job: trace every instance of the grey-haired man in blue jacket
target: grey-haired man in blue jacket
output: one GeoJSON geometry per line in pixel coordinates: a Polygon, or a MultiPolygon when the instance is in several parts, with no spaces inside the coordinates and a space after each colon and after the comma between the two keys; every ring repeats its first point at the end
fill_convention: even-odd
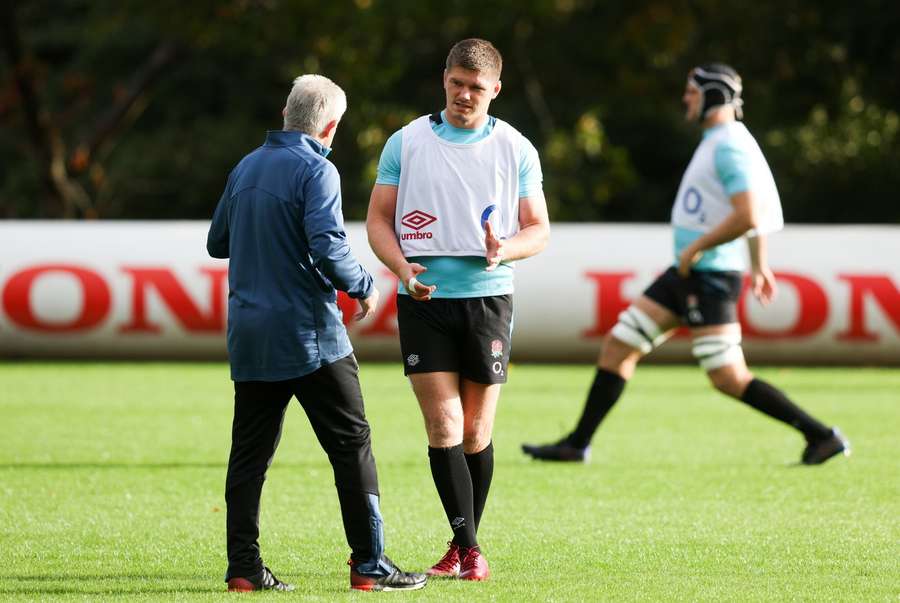
{"type": "Polygon", "coordinates": [[[211,222],[206,249],[212,257],[229,258],[228,348],[235,396],[232,444],[226,481],[228,571],[225,576],[229,591],[290,590],[294,587],[278,580],[263,563],[259,548],[259,509],[262,486],[280,438],[284,414],[291,399],[296,395],[333,467],[346,537],[351,549],[351,588],[363,590],[417,589],[425,585],[425,575],[402,572],[385,555],[377,476],[358,378],[358,366],[336,302],[338,289],[360,302],[359,320],[375,312],[379,296],[372,277],[352,255],[343,225],[339,174],[326,157],[347,103],[342,89],[320,74],[297,77],[284,107],[284,130],[268,132],[265,143],[242,159],[231,173],[211,222]]]}

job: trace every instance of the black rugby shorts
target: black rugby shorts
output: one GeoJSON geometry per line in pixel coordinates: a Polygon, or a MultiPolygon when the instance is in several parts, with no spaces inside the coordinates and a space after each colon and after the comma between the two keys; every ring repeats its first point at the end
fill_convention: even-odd
{"type": "Polygon", "coordinates": [[[400,341],[405,375],[434,372],[455,372],[472,381],[485,384],[506,383],[511,338],[513,305],[511,295],[456,299],[434,298],[428,301],[417,301],[406,295],[398,295],[397,300],[400,341]]]}
{"type": "Polygon", "coordinates": [[[675,267],[671,267],[661,275],[644,291],[644,295],[678,315],[684,324],[691,327],[718,325],[738,322],[737,305],[743,286],[743,273],[736,271],[708,271],[692,270],[687,278],[680,277],[675,267]]]}

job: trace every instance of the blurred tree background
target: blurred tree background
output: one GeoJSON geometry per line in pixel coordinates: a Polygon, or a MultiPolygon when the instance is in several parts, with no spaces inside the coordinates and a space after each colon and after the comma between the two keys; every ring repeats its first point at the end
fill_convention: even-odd
{"type": "Polygon", "coordinates": [[[294,76],[314,71],[331,77],[348,92],[349,106],[330,156],[343,176],[345,214],[351,219],[363,219],[382,146],[389,135],[413,117],[443,108],[441,75],[446,54],[455,40],[475,36],[491,39],[504,55],[503,90],[490,111],[521,129],[541,152],[547,198],[553,219],[571,221],[666,221],[680,177],[700,136],[695,125],[683,122],[680,99],[687,71],[695,64],[717,60],[733,65],[744,76],[745,121],[767,154],[780,187],[789,222],[900,222],[900,139],[898,117],[900,102],[900,4],[895,1],[784,0],[780,2],[701,0],[636,1],[608,0],[327,0],[231,0],[220,2],[69,0],[19,2],[0,0],[0,218],[209,219],[232,165],[263,141],[265,130],[281,128],[280,112],[294,76]]]}

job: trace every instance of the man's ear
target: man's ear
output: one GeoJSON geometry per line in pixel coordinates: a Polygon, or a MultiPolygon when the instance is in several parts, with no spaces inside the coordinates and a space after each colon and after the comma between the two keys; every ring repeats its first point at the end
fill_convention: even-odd
{"type": "Polygon", "coordinates": [[[332,120],[328,122],[319,135],[319,139],[327,139],[332,133],[337,126],[338,120],[332,120]]]}
{"type": "Polygon", "coordinates": [[[282,115],[283,117],[286,116],[287,108],[288,107],[284,107],[282,111],[282,115]]]}
{"type": "Polygon", "coordinates": [[[493,94],[492,99],[497,97],[499,94],[502,86],[502,82],[498,79],[493,90],[493,94]]]}

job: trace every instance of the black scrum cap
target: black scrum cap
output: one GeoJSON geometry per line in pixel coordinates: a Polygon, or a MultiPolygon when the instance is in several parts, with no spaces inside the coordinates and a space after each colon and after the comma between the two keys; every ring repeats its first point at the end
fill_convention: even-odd
{"type": "Polygon", "coordinates": [[[696,67],[690,72],[689,80],[700,89],[703,96],[703,103],[699,119],[704,119],[711,110],[721,106],[732,106],[735,110],[735,114],[738,119],[742,119],[742,109],[743,101],[740,97],[742,90],[741,76],[731,67],[720,63],[712,63],[696,67]]]}

